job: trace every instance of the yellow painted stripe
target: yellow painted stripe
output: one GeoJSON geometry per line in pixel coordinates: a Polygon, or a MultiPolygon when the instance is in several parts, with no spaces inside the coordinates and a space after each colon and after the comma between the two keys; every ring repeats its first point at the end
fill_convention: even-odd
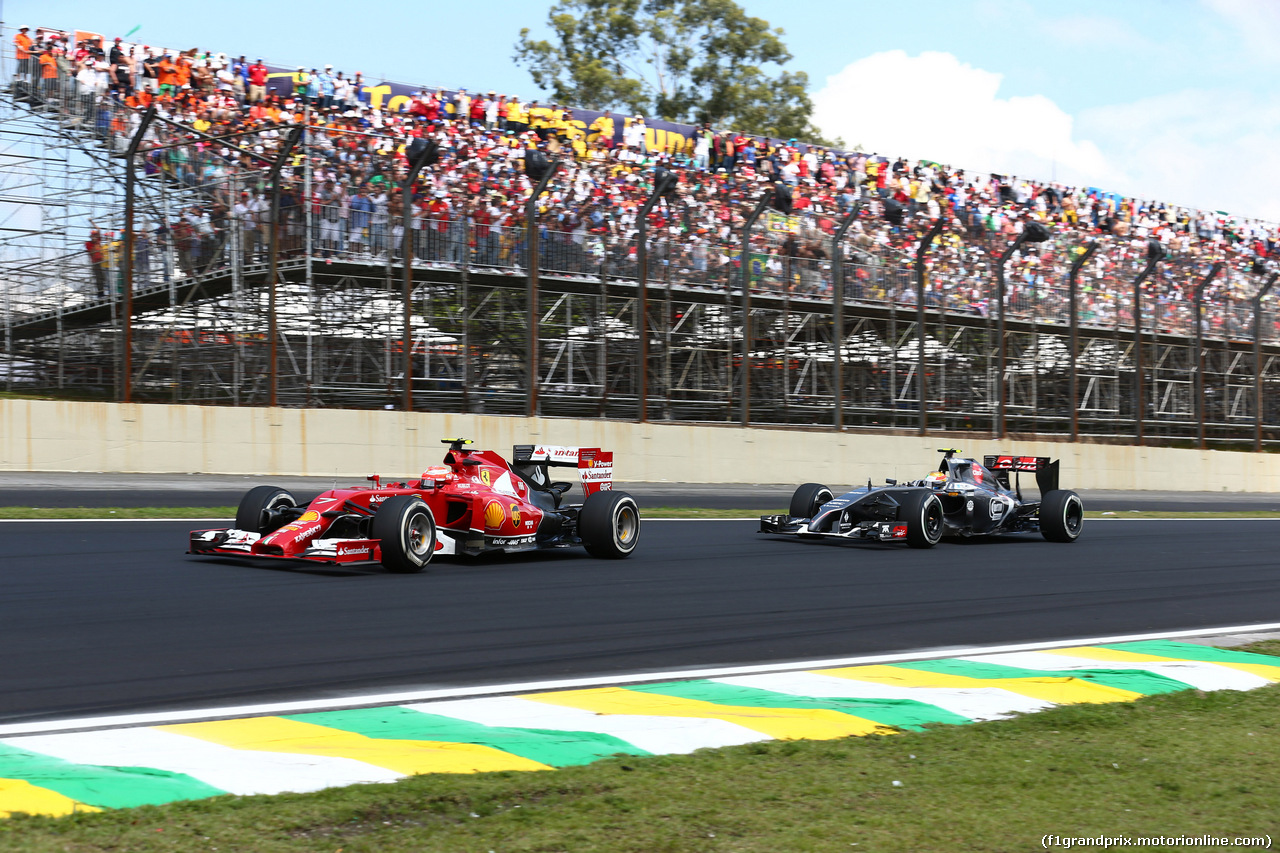
{"type": "Polygon", "coordinates": [[[9,817],[16,813],[24,813],[34,815],[61,816],[77,813],[102,811],[99,809],[85,804],[57,792],[34,785],[25,780],[0,778],[0,816],[9,817]]]}
{"type": "Polygon", "coordinates": [[[658,716],[723,720],[782,740],[805,739],[830,739],[879,733],[890,733],[895,730],[870,720],[827,709],[806,709],[735,706],[616,688],[596,689],[522,695],[524,699],[611,715],[658,716]]]}
{"type": "Polygon", "coordinates": [[[407,775],[430,773],[464,773],[515,770],[546,770],[551,766],[486,746],[466,743],[371,738],[363,735],[280,717],[258,718],[162,726],[157,729],[209,741],[238,749],[302,754],[352,759],[407,775]]]}
{"type": "Polygon", "coordinates": [[[1071,677],[1048,676],[1041,678],[1015,678],[999,679],[981,678],[909,669],[910,663],[899,666],[875,665],[839,668],[814,671],[820,674],[855,680],[907,687],[986,688],[998,688],[1022,695],[1058,704],[1095,703],[1130,701],[1139,698],[1142,694],[1071,677]]]}
{"type": "Polygon", "coordinates": [[[1220,661],[1199,661],[1194,659],[1151,655],[1107,648],[1087,646],[1047,650],[1041,650],[1042,653],[1064,655],[1103,661],[1132,662],[1186,662],[1202,664],[1206,663],[1250,673],[1274,682],[1280,682],[1280,665],[1275,665],[1220,661]]]}

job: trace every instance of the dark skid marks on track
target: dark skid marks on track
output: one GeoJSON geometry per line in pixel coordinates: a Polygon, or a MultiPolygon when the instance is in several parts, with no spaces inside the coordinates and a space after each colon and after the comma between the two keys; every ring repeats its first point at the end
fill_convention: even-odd
{"type": "Polygon", "coordinates": [[[727,665],[813,660],[921,649],[1077,638],[1279,621],[1280,581],[1273,554],[1280,521],[1087,521],[1082,539],[1071,545],[1052,544],[1032,535],[944,542],[926,551],[897,544],[807,542],[757,535],[755,521],[645,522],[640,547],[631,560],[596,560],[576,551],[433,562],[424,575],[395,575],[373,568],[329,570],[252,561],[199,558],[183,554],[191,522],[14,522],[0,525],[6,584],[0,587],[0,722],[347,696],[363,693],[656,672],[727,665]]]}

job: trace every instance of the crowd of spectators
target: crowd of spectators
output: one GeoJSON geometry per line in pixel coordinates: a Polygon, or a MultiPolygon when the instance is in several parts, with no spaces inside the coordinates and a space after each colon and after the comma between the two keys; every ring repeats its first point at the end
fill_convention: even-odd
{"type": "MultiPolygon", "coordinates": [[[[262,262],[270,213],[265,175],[289,128],[302,123],[309,131],[282,171],[281,236],[286,254],[309,250],[318,257],[392,262],[402,249],[406,150],[415,137],[437,140],[440,161],[424,170],[408,199],[414,257],[426,262],[517,271],[524,262],[524,205],[533,185],[522,168],[526,150],[539,149],[563,164],[536,208],[544,268],[570,275],[635,276],[637,214],[662,169],[678,175],[678,190],[654,206],[648,224],[652,276],[690,287],[739,288],[747,262],[753,287],[806,299],[831,298],[831,236],[847,213],[858,210],[845,244],[847,297],[913,306],[917,290],[907,270],[932,222],[942,216],[948,226],[928,252],[926,300],[954,311],[991,314],[998,255],[1033,221],[1049,226],[1054,238],[1016,253],[1006,270],[1009,311],[1061,323],[1067,308],[1065,272],[1078,252],[1095,239],[1102,248],[1082,271],[1079,314],[1085,324],[1132,324],[1132,281],[1155,239],[1170,257],[1146,283],[1146,311],[1154,328],[1185,332],[1190,326],[1191,292],[1214,262],[1224,269],[1205,296],[1212,328],[1229,335],[1244,331],[1247,304],[1268,261],[1280,255],[1280,232],[1275,224],[1118,195],[1091,188],[974,172],[929,161],[852,152],[701,127],[682,135],[654,133],[640,115],[576,119],[572,109],[492,92],[432,89],[386,102],[361,74],[297,66],[294,72],[271,71],[263,61],[193,50],[174,52],[136,45],[21,29],[15,39],[17,75],[45,98],[79,114],[116,147],[132,135],[142,109],[154,105],[161,119],[150,133],[156,143],[190,138],[190,146],[145,154],[145,167],[194,189],[185,208],[146,229],[138,276],[193,274],[237,255],[248,263],[262,262]],[[792,215],[771,211],[752,232],[749,257],[741,257],[741,224],[773,181],[790,188],[792,215]],[[152,268],[151,256],[167,249],[177,262],[152,268]]],[[[85,247],[95,270],[111,268],[120,248],[110,235],[94,231],[85,247]]],[[[95,275],[101,293],[109,276],[95,275]]]]}

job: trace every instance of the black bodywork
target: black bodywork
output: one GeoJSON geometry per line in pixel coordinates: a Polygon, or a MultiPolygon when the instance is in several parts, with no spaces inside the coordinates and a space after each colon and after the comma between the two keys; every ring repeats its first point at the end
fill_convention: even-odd
{"type": "Polygon", "coordinates": [[[818,505],[811,515],[762,515],[760,532],[805,537],[888,541],[907,540],[912,532],[914,506],[919,506],[922,492],[936,495],[943,507],[939,536],[968,537],[1020,532],[1039,532],[1041,501],[1025,499],[1021,491],[1020,474],[1033,474],[1041,496],[1058,489],[1059,463],[1048,458],[1010,455],[986,456],[981,463],[974,459],[955,457],[955,451],[946,449],[937,473],[927,478],[903,484],[888,480],[885,486],[866,485],[834,497],[818,505]]]}

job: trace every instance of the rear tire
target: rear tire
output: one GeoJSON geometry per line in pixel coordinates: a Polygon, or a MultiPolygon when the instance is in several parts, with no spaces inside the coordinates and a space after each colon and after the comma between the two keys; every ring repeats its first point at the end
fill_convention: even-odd
{"type": "Polygon", "coordinates": [[[944,525],[944,511],[941,501],[936,494],[924,490],[909,492],[902,502],[899,511],[899,519],[907,523],[907,544],[914,548],[932,548],[942,539],[944,525]]]}
{"type": "Polygon", "coordinates": [[[1083,504],[1078,494],[1069,490],[1054,490],[1043,495],[1039,513],[1041,534],[1045,539],[1052,542],[1068,543],[1074,542],[1082,532],[1083,520],[1083,504]]]}
{"type": "Polygon", "coordinates": [[[389,498],[381,504],[374,516],[371,528],[371,538],[380,541],[381,564],[390,571],[398,573],[420,573],[430,561],[435,551],[437,532],[434,517],[429,507],[421,498],[413,495],[402,495],[389,498]]]}
{"type": "Polygon", "coordinates": [[[812,519],[820,506],[834,498],[832,491],[825,485],[813,483],[807,483],[798,487],[791,498],[789,512],[790,518],[812,519]]]}
{"type": "Polygon", "coordinates": [[[237,509],[235,524],[235,529],[266,535],[284,525],[285,519],[279,515],[279,509],[297,507],[297,500],[288,490],[272,486],[257,486],[248,491],[241,500],[237,509]]]}
{"type": "Polygon", "coordinates": [[[588,495],[578,516],[578,533],[587,552],[593,557],[605,559],[621,559],[629,556],[637,546],[640,530],[640,514],[635,499],[627,493],[618,491],[601,491],[588,495]]]}

